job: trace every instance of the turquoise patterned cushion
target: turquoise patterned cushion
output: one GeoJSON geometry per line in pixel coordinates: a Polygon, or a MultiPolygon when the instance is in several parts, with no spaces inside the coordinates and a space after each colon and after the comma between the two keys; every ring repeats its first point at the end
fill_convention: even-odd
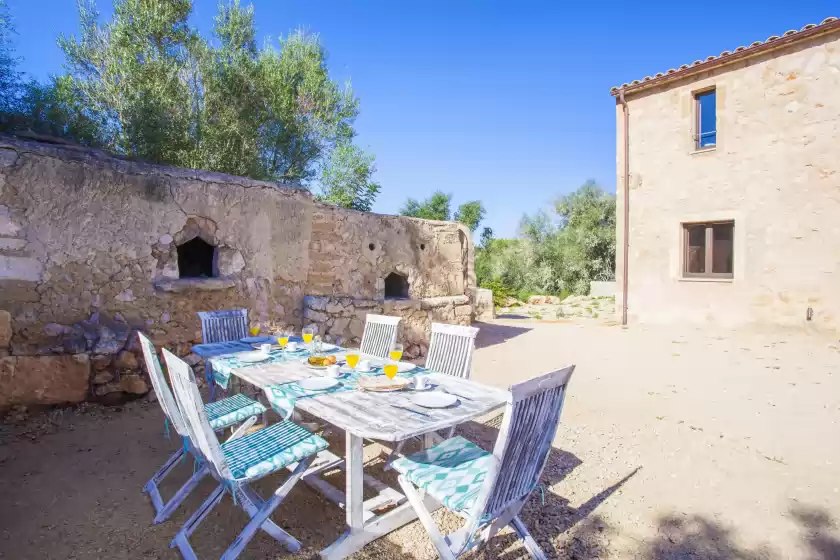
{"type": "Polygon", "coordinates": [[[231,441],[222,444],[222,451],[229,468],[235,480],[256,478],[278,470],[301,460],[326,448],[328,444],[324,439],[291,422],[281,422],[231,441]]]}
{"type": "Polygon", "coordinates": [[[457,436],[446,440],[424,451],[404,457],[394,461],[393,468],[407,477],[410,482],[430,495],[452,511],[469,510],[475,503],[489,470],[493,465],[495,460],[492,454],[482,449],[460,436],[457,436]]]}
{"type": "Polygon", "coordinates": [[[262,404],[240,393],[236,395],[211,403],[205,404],[205,410],[210,424],[213,429],[217,431],[242,422],[253,416],[262,414],[266,409],[262,404]]]}

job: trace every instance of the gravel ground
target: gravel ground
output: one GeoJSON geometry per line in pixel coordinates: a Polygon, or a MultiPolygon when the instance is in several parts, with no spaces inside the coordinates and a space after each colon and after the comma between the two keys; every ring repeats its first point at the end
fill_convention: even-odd
{"type": "MultiPolygon", "coordinates": [[[[577,364],[558,436],[544,478],[545,490],[534,494],[522,516],[550,557],[562,558],[783,558],[840,559],[840,437],[840,352],[835,341],[801,332],[739,333],[633,327],[628,330],[595,324],[499,321],[481,326],[473,372],[474,378],[501,386],[571,363],[577,364]]],[[[0,558],[178,558],[167,544],[187,515],[212,488],[207,481],[169,522],[150,527],[151,507],[139,488],[175,448],[162,434],[162,416],[155,402],[138,401],[120,408],[85,407],[42,414],[11,415],[0,431],[0,558]]],[[[270,538],[258,534],[242,558],[310,558],[342,532],[343,512],[301,483],[273,518],[307,545],[299,555],[289,555],[270,538]]],[[[217,557],[245,524],[245,516],[227,498],[192,536],[199,557],[217,557]]],[[[419,524],[413,523],[366,547],[353,558],[436,558],[432,546],[419,524]]],[[[469,558],[519,559],[526,555],[508,532],[469,558]]],[[[461,433],[489,449],[497,433],[498,417],[466,425],[461,433]]],[[[393,474],[383,472],[379,446],[367,447],[368,471],[389,482],[393,474]]],[[[193,469],[186,461],[163,486],[169,496],[193,469]]],[[[434,517],[448,530],[456,528],[459,519],[439,511],[434,517]]],[[[268,493],[279,481],[271,477],[257,487],[268,493]]],[[[330,442],[339,451],[344,445],[339,436],[330,442]]],[[[342,484],[341,473],[334,473],[333,482],[342,484]]]]}

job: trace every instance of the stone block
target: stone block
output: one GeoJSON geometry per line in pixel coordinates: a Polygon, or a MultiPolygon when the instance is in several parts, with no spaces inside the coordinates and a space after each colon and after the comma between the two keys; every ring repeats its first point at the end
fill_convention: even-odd
{"type": "Polygon", "coordinates": [[[9,148],[0,148],[0,167],[9,167],[15,164],[18,158],[18,153],[16,150],[9,148]]]}
{"type": "Polygon", "coordinates": [[[149,392],[149,386],[141,375],[136,375],[130,374],[128,375],[121,375],[119,384],[121,391],[134,395],[143,395],[149,392]]]}
{"type": "Polygon", "coordinates": [[[304,308],[309,309],[320,311],[325,311],[329,300],[329,298],[321,296],[304,296],[304,308]]]}
{"type": "Polygon", "coordinates": [[[114,366],[117,371],[135,371],[139,370],[140,365],[135,354],[126,350],[122,350],[118,355],[114,362],[114,366]]]}
{"type": "Polygon", "coordinates": [[[338,336],[343,335],[350,325],[351,319],[341,317],[334,320],[333,324],[329,330],[329,334],[333,336],[338,336]]]}
{"type": "Polygon", "coordinates": [[[42,263],[36,259],[28,257],[6,256],[0,255],[0,279],[15,280],[20,280],[30,282],[39,282],[43,279],[44,267],[42,263]]]}
{"type": "Polygon", "coordinates": [[[4,310],[0,310],[0,348],[8,348],[10,344],[12,336],[11,317],[10,313],[4,310]]]}
{"type": "Polygon", "coordinates": [[[114,380],[114,373],[108,370],[104,370],[97,373],[93,376],[92,384],[96,385],[100,385],[108,383],[114,380]]]}
{"type": "Polygon", "coordinates": [[[341,314],[344,310],[344,307],[341,302],[341,301],[334,298],[331,298],[326,307],[326,312],[331,315],[341,314]]]}
{"type": "Polygon", "coordinates": [[[304,308],[304,318],[312,322],[319,323],[323,323],[328,319],[328,315],[322,312],[309,308],[304,308]]]}
{"type": "Polygon", "coordinates": [[[0,408],[6,408],[13,405],[48,405],[83,402],[87,397],[90,374],[90,359],[85,353],[75,355],[45,356],[25,356],[9,357],[0,359],[0,408]]]}
{"type": "Polygon", "coordinates": [[[109,367],[113,360],[113,357],[110,355],[96,355],[91,358],[91,364],[93,372],[100,372],[105,370],[109,367]]]}
{"type": "Polygon", "coordinates": [[[22,230],[22,226],[11,218],[9,207],[0,204],[0,236],[7,237],[16,237],[22,230]]]}
{"type": "Polygon", "coordinates": [[[26,243],[26,239],[12,238],[6,238],[0,237],[0,251],[16,251],[21,250],[25,247],[26,243]]]}
{"type": "Polygon", "coordinates": [[[241,252],[235,249],[228,247],[220,247],[218,250],[218,272],[220,276],[234,276],[239,274],[245,267],[245,261],[241,252]]]}
{"type": "Polygon", "coordinates": [[[471,305],[461,305],[454,308],[454,313],[456,317],[469,317],[472,313],[473,309],[471,305]]]}

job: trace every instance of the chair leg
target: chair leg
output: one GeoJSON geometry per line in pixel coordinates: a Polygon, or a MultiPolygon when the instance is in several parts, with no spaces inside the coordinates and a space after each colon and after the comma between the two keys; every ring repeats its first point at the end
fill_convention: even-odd
{"type": "MultiPolygon", "coordinates": [[[[263,502],[260,507],[249,513],[252,518],[231,546],[222,555],[221,560],[234,560],[239,556],[256,532],[265,525],[269,517],[280,504],[303,475],[312,459],[312,456],[299,462],[294,470],[281,487],[277,489],[270,499],[263,502]]],[[[291,552],[297,552],[301,547],[301,543],[271,522],[267,531],[274,536],[291,552]]],[[[250,498],[245,492],[240,490],[239,495],[250,498]]]]}
{"type": "Polygon", "coordinates": [[[384,469],[382,470],[388,471],[393,469],[392,463],[402,454],[402,451],[407,440],[401,440],[397,444],[388,456],[386,457],[384,469]]]}
{"type": "Polygon", "coordinates": [[[515,531],[524,544],[531,556],[535,560],[545,560],[547,558],[536,542],[519,516],[516,516],[511,520],[510,525],[515,531]]]}
{"type": "Polygon", "coordinates": [[[187,560],[191,560],[197,558],[189,542],[189,538],[199,525],[222,499],[225,492],[225,484],[221,483],[191,516],[169,544],[171,548],[178,548],[182,555],[187,560]]]}
{"type": "Polygon", "coordinates": [[[161,510],[165,508],[166,504],[164,504],[158,486],[175,467],[183,456],[185,451],[182,447],[175,451],[166,462],[144,486],[143,491],[149,494],[150,499],[155,510],[156,514],[160,515],[161,510]]]}
{"type": "Polygon", "coordinates": [[[205,378],[208,386],[209,398],[209,402],[214,402],[216,395],[216,386],[211,364],[208,359],[205,363],[205,378]]]}
{"type": "Polygon", "coordinates": [[[453,437],[455,433],[457,426],[454,426],[447,430],[446,435],[444,439],[449,439],[453,437]]]}
{"type": "Polygon", "coordinates": [[[165,505],[158,512],[152,523],[155,524],[161,523],[167,520],[171,515],[183,502],[195,488],[205,476],[209,475],[209,470],[206,464],[202,465],[165,505]]]}
{"type": "Polygon", "coordinates": [[[405,495],[411,505],[417,514],[420,521],[426,530],[440,556],[441,560],[455,560],[455,556],[428,511],[425,507],[421,498],[413,484],[401,474],[398,479],[405,495]]]}

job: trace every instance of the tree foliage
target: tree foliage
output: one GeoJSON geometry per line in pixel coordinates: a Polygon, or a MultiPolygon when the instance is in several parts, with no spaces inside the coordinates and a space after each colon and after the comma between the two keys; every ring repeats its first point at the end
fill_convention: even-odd
{"type": "Polygon", "coordinates": [[[614,277],[615,257],[615,197],[603,191],[591,180],[577,190],[554,201],[553,216],[544,210],[522,217],[518,238],[514,239],[493,239],[489,236],[476,252],[476,275],[480,285],[502,286],[507,292],[522,294],[533,293],[550,294],[577,293],[588,294],[590,280],[609,280],[614,277]]]}
{"type": "Polygon", "coordinates": [[[369,209],[380,187],[370,179],[375,170],[374,158],[353,144],[359,103],[349,84],[340,85],[330,78],[324,50],[317,35],[297,31],[258,48],[254,10],[235,1],[219,6],[211,38],[202,37],[189,23],[193,0],[114,0],[114,17],[101,25],[94,0],[79,0],[79,33],[76,37],[61,36],[58,43],[65,55],[68,73],[45,85],[30,84],[16,113],[14,127],[46,131],[103,147],[120,154],[152,162],[216,171],[261,179],[318,186],[323,200],[351,208],[369,209]]]}
{"type": "Polygon", "coordinates": [[[21,84],[21,75],[17,68],[17,61],[13,41],[15,30],[6,0],[0,0],[0,114],[7,114],[14,111],[21,84]]]}
{"type": "Polygon", "coordinates": [[[460,205],[453,216],[451,210],[452,194],[448,194],[441,191],[435,191],[430,197],[421,201],[409,197],[400,212],[401,215],[433,220],[448,221],[452,219],[465,225],[474,233],[486,213],[486,211],[481,201],[469,201],[460,205]]]}

